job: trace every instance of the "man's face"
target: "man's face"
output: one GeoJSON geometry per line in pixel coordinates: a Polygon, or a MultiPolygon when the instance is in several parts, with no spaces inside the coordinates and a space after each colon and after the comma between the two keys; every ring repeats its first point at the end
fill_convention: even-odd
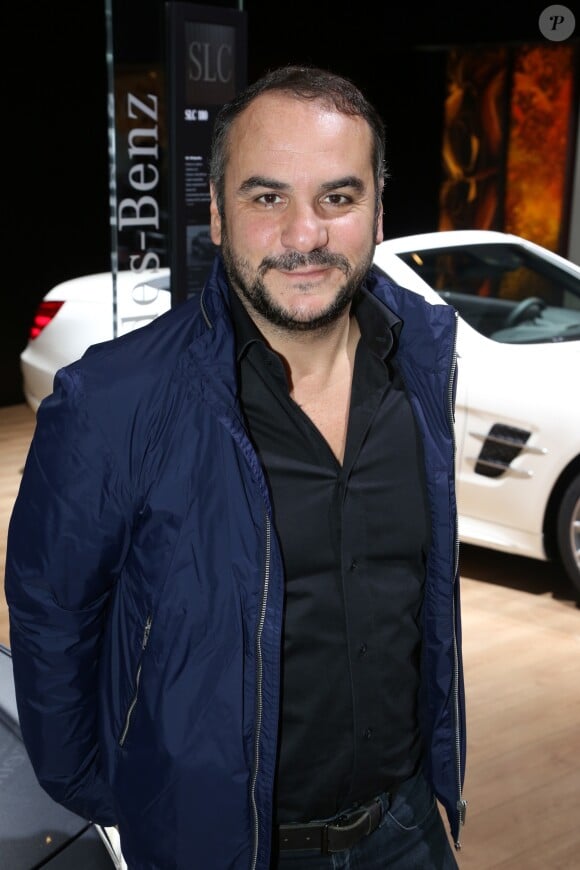
{"type": "Polygon", "coordinates": [[[371,157],[372,133],[363,120],[341,114],[315,102],[302,102],[283,94],[267,93],[257,98],[235,121],[230,131],[229,156],[225,176],[225,216],[220,217],[212,190],[211,213],[212,241],[221,246],[229,279],[252,315],[288,330],[313,330],[329,324],[346,309],[372,263],[375,245],[382,240],[382,210],[376,215],[376,195],[371,157]]]}

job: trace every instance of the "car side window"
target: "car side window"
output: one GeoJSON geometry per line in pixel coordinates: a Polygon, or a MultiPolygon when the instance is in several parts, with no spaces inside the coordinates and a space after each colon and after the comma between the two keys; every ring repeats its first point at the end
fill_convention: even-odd
{"type": "Polygon", "coordinates": [[[486,244],[426,250],[400,254],[401,258],[449,304],[453,306],[465,321],[484,336],[506,343],[528,343],[571,339],[580,337],[580,290],[577,280],[552,264],[517,246],[486,244]]]}

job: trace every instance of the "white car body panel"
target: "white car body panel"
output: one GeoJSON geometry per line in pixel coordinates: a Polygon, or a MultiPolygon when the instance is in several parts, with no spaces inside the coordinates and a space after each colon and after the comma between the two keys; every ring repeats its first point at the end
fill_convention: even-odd
{"type": "Polygon", "coordinates": [[[573,438],[573,430],[580,434],[580,402],[573,404],[573,372],[580,372],[580,342],[551,345],[527,345],[518,347],[519,369],[513,368],[513,346],[494,343],[493,354],[485,346],[490,341],[479,335],[471,345],[470,354],[459,357],[458,376],[469,384],[469,395],[456,408],[456,419],[462,417],[465,434],[457,457],[458,501],[461,507],[460,536],[466,542],[489,547],[490,529],[494,529],[493,540],[495,548],[545,560],[543,540],[544,509],[554,484],[563,469],[579,454],[580,438],[573,438]],[[474,473],[475,462],[483,442],[476,434],[485,435],[493,424],[498,422],[530,431],[531,435],[520,455],[512,463],[510,469],[501,478],[487,478],[474,473]],[[568,374],[555,384],[554,369],[568,374]]]}
{"type": "MultiPolygon", "coordinates": [[[[66,300],[65,304],[57,315],[38,337],[28,343],[21,355],[21,365],[23,377],[23,391],[27,402],[36,413],[41,400],[52,391],[54,375],[59,368],[80,358],[89,346],[114,337],[113,284],[111,273],[100,273],[72,279],[56,285],[44,296],[44,300],[66,300]]],[[[117,312],[117,336],[144,325],[171,308],[171,295],[169,289],[160,289],[150,282],[168,283],[170,270],[163,269],[146,275],[126,271],[118,273],[116,294],[117,312]]]]}

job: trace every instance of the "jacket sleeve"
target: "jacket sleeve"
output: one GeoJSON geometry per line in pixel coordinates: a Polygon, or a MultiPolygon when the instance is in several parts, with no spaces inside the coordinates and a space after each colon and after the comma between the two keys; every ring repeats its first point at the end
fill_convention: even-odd
{"type": "Polygon", "coordinates": [[[127,487],[122,481],[113,453],[102,435],[99,421],[91,420],[77,368],[58,373],[53,394],[42,403],[8,531],[5,586],[18,711],[23,738],[39,783],[55,800],[81,816],[103,824],[115,824],[115,815],[107,783],[100,769],[98,745],[99,660],[108,600],[126,553],[129,531],[127,487]]]}

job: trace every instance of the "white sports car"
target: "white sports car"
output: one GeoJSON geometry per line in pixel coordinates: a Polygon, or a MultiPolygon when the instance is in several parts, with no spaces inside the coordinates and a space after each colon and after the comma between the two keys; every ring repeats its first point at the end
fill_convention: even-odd
{"type": "MultiPolygon", "coordinates": [[[[556,560],[563,566],[580,600],[580,267],[540,246],[509,234],[476,230],[431,233],[388,240],[377,247],[375,263],[396,282],[436,304],[450,304],[457,310],[459,371],[456,411],[456,445],[460,539],[467,543],[542,560],[556,560]]],[[[30,339],[20,358],[26,399],[35,411],[43,397],[51,391],[55,370],[80,356],[90,344],[113,337],[113,293],[110,273],[81,277],[56,286],[45,296],[33,323],[30,339]]],[[[170,308],[169,273],[167,269],[147,278],[120,272],[115,293],[117,334],[138,327],[170,308]]]]}

